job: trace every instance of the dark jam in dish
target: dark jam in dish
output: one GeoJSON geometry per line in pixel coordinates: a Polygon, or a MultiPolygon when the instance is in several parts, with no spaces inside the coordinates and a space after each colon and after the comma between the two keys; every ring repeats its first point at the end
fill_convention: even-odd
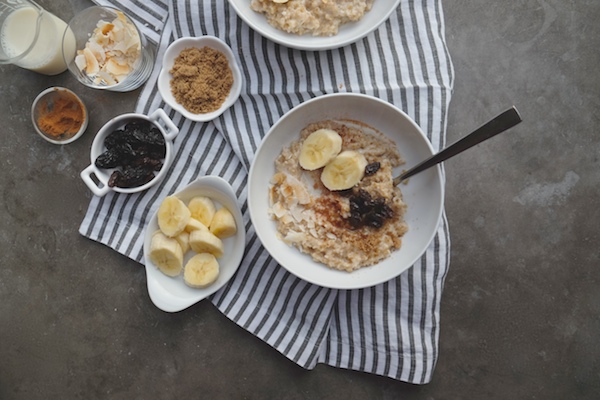
{"type": "Polygon", "coordinates": [[[117,168],[110,176],[108,184],[111,187],[131,188],[141,186],[154,178],[154,171],[159,171],[162,167],[166,152],[166,147],[163,135],[153,123],[145,120],[136,120],[126,124],[122,129],[116,130],[107,135],[104,142],[106,149],[94,162],[97,167],[106,169],[117,168]]]}
{"type": "Polygon", "coordinates": [[[394,215],[392,208],[387,204],[385,198],[374,198],[365,190],[360,189],[356,192],[349,195],[350,216],[346,219],[353,229],[357,229],[366,226],[378,229],[382,227],[387,220],[391,219],[394,215]]]}

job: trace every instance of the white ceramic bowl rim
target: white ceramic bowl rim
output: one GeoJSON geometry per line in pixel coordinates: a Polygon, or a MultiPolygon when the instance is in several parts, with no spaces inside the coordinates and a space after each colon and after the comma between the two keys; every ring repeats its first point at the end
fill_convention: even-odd
{"type": "Polygon", "coordinates": [[[412,177],[407,184],[401,187],[404,200],[408,205],[405,217],[409,230],[403,238],[403,245],[388,258],[371,267],[365,267],[351,273],[334,270],[312,260],[309,256],[286,244],[278,238],[275,222],[268,216],[268,188],[274,172],[274,160],[283,148],[296,138],[293,132],[298,132],[310,123],[326,119],[349,120],[360,121],[384,133],[395,141],[399,151],[407,163],[394,170],[395,174],[416,164],[434,153],[431,143],[417,125],[403,112],[391,104],[377,98],[361,94],[339,93],[316,97],[295,107],[277,121],[263,139],[255,155],[249,172],[248,203],[250,217],[258,237],[266,249],[281,266],[300,278],[317,285],[338,289],[353,289],[369,287],[385,282],[398,276],[417,262],[426,251],[438,230],[442,215],[444,194],[443,179],[440,166],[433,167],[412,177]]]}
{"type": "Polygon", "coordinates": [[[48,88],[38,94],[32,104],[31,110],[32,122],[35,130],[42,138],[51,143],[61,145],[71,143],[81,137],[87,128],[89,120],[87,109],[81,98],[68,88],[56,86],[48,88]],[[46,96],[51,93],[59,92],[60,91],[67,93],[80,102],[84,112],[84,120],[80,128],[77,133],[68,139],[62,140],[55,140],[50,138],[39,129],[35,116],[36,115],[35,111],[40,101],[46,96]]]}
{"type": "Polygon", "coordinates": [[[275,28],[268,23],[265,16],[257,12],[253,11],[250,7],[250,0],[229,0],[230,5],[232,6],[240,18],[246,22],[251,28],[263,36],[274,42],[285,46],[301,50],[316,51],[334,49],[342,47],[353,43],[363,38],[376,29],[389,18],[400,3],[400,0],[378,0],[374,2],[372,9],[363,16],[359,21],[342,25],[337,35],[326,37],[321,37],[309,35],[300,35],[290,34],[275,28]]]}
{"type": "Polygon", "coordinates": [[[129,194],[143,191],[147,189],[161,181],[167,173],[173,158],[172,141],[178,135],[179,130],[167,115],[162,109],[157,109],[148,116],[137,113],[129,113],[120,115],[107,122],[97,133],[92,143],[90,154],[91,164],[80,173],[81,178],[95,195],[100,196],[107,194],[111,190],[116,192],[129,194]],[[140,119],[148,121],[158,128],[165,138],[166,153],[162,167],[152,180],[145,184],[137,187],[131,188],[109,187],[108,182],[113,169],[101,169],[95,166],[95,160],[105,149],[104,141],[107,135],[123,126],[128,122],[136,119],[140,119]],[[95,176],[98,182],[93,180],[91,176],[95,176]]]}
{"type": "Polygon", "coordinates": [[[236,102],[240,95],[242,88],[242,74],[232,50],[224,41],[214,36],[207,35],[198,37],[183,37],[178,39],[171,43],[165,52],[162,66],[157,83],[160,94],[167,105],[181,114],[186,118],[196,122],[208,122],[220,116],[230,107],[236,102]],[[169,72],[173,66],[175,58],[184,50],[191,47],[201,48],[205,46],[220,51],[226,56],[233,75],[233,85],[229,94],[220,108],[210,113],[196,114],[189,111],[176,101],[171,91],[170,84],[171,76],[169,72]]]}

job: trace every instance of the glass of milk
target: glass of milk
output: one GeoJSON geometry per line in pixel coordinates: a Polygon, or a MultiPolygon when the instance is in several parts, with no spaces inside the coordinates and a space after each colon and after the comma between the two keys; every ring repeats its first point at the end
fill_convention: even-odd
{"type": "Polygon", "coordinates": [[[33,1],[25,0],[0,0],[0,64],[12,64],[39,73],[47,75],[54,75],[64,72],[67,68],[66,58],[69,62],[74,57],[76,52],[74,35],[67,28],[67,24],[59,18],[45,10],[33,1]],[[64,57],[63,54],[63,36],[66,43],[64,57]]]}

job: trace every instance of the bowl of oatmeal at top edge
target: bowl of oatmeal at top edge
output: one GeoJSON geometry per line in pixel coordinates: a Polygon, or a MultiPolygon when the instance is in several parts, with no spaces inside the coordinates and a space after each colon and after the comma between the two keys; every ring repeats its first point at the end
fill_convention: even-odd
{"type": "Polygon", "coordinates": [[[258,237],[274,259],[291,273],[309,282],[325,287],[341,289],[353,289],[373,286],[395,278],[418,261],[428,248],[438,230],[443,209],[444,187],[441,169],[438,165],[422,172],[396,188],[390,183],[393,177],[433,154],[431,143],[417,125],[401,110],[385,101],[362,94],[341,93],[320,96],[307,101],[290,110],[271,127],[258,148],[249,171],[248,202],[250,217],[258,237]],[[341,146],[323,166],[310,171],[304,169],[299,160],[303,145],[312,134],[322,130],[333,131],[341,137],[341,146]],[[357,184],[348,190],[327,189],[323,176],[326,168],[344,157],[345,153],[358,153],[364,160],[360,166],[364,171],[357,184]],[[358,210],[358,223],[353,210],[358,210]],[[373,208],[364,208],[364,204],[371,204],[373,208]],[[370,218],[379,213],[381,218],[370,218]]]}
{"type": "Polygon", "coordinates": [[[310,33],[300,34],[288,32],[299,31],[297,27],[306,23],[327,25],[332,18],[331,11],[337,8],[346,9],[355,5],[360,11],[368,1],[358,0],[340,0],[330,1],[327,5],[315,1],[291,0],[284,4],[269,4],[264,0],[229,0],[229,4],[233,7],[237,14],[242,19],[254,30],[263,36],[276,43],[292,48],[313,51],[335,49],[351,44],[363,38],[376,29],[390,17],[400,4],[400,0],[374,0],[370,9],[362,14],[358,20],[341,24],[334,34],[322,36],[310,33]],[[318,12],[314,13],[306,8],[316,8],[326,8],[324,13],[318,12]],[[342,3],[340,7],[334,3],[342,3]]]}
{"type": "Polygon", "coordinates": [[[200,37],[185,37],[178,39],[169,45],[163,57],[163,63],[158,80],[158,89],[165,103],[188,119],[198,122],[204,122],[212,120],[218,117],[236,102],[241,92],[242,82],[241,72],[231,49],[225,42],[214,36],[202,36],[200,37]]]}

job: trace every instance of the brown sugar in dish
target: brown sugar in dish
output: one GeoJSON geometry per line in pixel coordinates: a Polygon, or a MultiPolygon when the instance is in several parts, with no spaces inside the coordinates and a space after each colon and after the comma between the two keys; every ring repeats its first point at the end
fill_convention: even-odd
{"type": "Polygon", "coordinates": [[[187,110],[196,114],[208,113],[217,110],[223,103],[227,97],[233,85],[233,75],[226,56],[219,51],[206,46],[202,48],[186,48],[177,56],[170,72],[172,76],[171,83],[171,90],[175,100],[187,110]]]}

